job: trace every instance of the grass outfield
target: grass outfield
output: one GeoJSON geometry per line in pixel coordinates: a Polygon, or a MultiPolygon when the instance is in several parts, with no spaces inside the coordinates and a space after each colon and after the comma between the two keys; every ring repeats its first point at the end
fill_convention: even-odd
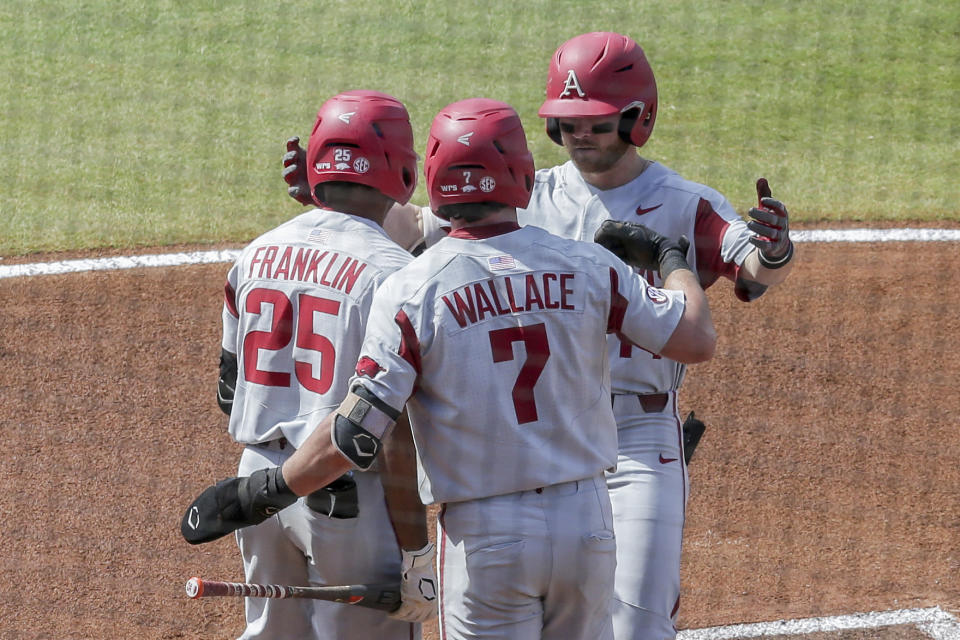
{"type": "MultiPolygon", "coordinates": [[[[637,38],[649,56],[660,87],[660,112],[645,154],[722,191],[743,211],[753,200],[752,180],[764,174],[797,220],[932,220],[960,218],[956,181],[960,171],[960,3],[925,1],[716,2],[711,0],[629,3],[547,0],[469,2],[196,0],[192,2],[38,0],[5,4],[0,10],[0,109],[0,256],[73,249],[244,241],[301,210],[287,198],[279,173],[284,140],[294,133],[306,139],[319,103],[338,91],[354,88],[382,89],[404,100],[411,111],[418,147],[424,146],[431,117],[449,101],[481,95],[511,102],[523,118],[539,166],[563,161],[563,151],[548,141],[537,116],[549,57],[561,41],[588,30],[616,30],[637,38]]],[[[421,186],[413,200],[426,202],[421,186]]]]}

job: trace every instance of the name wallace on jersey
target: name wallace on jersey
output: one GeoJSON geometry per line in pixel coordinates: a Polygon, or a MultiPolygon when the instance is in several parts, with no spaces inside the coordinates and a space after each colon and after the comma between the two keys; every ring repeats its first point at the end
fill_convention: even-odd
{"type": "Polygon", "coordinates": [[[553,272],[545,271],[500,276],[471,283],[444,294],[440,297],[458,325],[462,328],[498,316],[547,311],[563,311],[582,312],[586,293],[578,285],[577,274],[570,272],[553,272]]]}

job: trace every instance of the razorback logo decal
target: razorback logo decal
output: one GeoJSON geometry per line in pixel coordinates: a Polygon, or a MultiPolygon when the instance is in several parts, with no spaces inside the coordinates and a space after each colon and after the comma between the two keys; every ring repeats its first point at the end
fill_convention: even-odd
{"type": "Polygon", "coordinates": [[[356,373],[359,375],[373,378],[381,371],[385,371],[385,369],[378,364],[375,360],[367,356],[361,357],[356,366],[356,373]]]}

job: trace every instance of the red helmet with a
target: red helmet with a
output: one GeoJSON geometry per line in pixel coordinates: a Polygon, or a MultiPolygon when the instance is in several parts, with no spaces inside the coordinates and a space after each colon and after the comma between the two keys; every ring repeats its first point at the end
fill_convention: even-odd
{"type": "Polygon", "coordinates": [[[313,198],[319,203],[317,196],[317,186],[325,182],[342,181],[368,185],[401,204],[406,204],[414,191],[417,180],[417,156],[413,146],[413,134],[407,110],[399,100],[387,94],[374,91],[348,91],[329,98],[319,109],[307,149],[307,176],[313,198]]]}
{"type": "Polygon", "coordinates": [[[499,101],[483,98],[473,98],[450,104],[438,113],[432,124],[424,162],[424,169],[431,208],[436,213],[442,205],[489,202],[522,208],[530,202],[534,179],[534,163],[519,116],[511,106],[499,101]]]}
{"type": "Polygon", "coordinates": [[[621,114],[618,132],[625,142],[641,147],[648,139],[654,126],[657,108],[657,89],[654,75],[641,47],[629,37],[611,32],[594,32],[580,35],[568,40],[557,49],[551,61],[546,88],[546,99],[537,114],[545,119],[548,136],[558,144],[562,144],[558,119],[621,114]]]}

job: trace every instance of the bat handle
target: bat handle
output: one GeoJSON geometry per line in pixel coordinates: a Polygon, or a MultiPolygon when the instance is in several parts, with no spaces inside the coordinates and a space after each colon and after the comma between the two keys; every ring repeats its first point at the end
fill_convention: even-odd
{"type": "Polygon", "coordinates": [[[281,585],[266,585],[210,581],[205,581],[197,577],[191,577],[185,585],[186,594],[193,599],[212,596],[235,596],[273,598],[287,598],[295,594],[293,588],[281,585]]]}

